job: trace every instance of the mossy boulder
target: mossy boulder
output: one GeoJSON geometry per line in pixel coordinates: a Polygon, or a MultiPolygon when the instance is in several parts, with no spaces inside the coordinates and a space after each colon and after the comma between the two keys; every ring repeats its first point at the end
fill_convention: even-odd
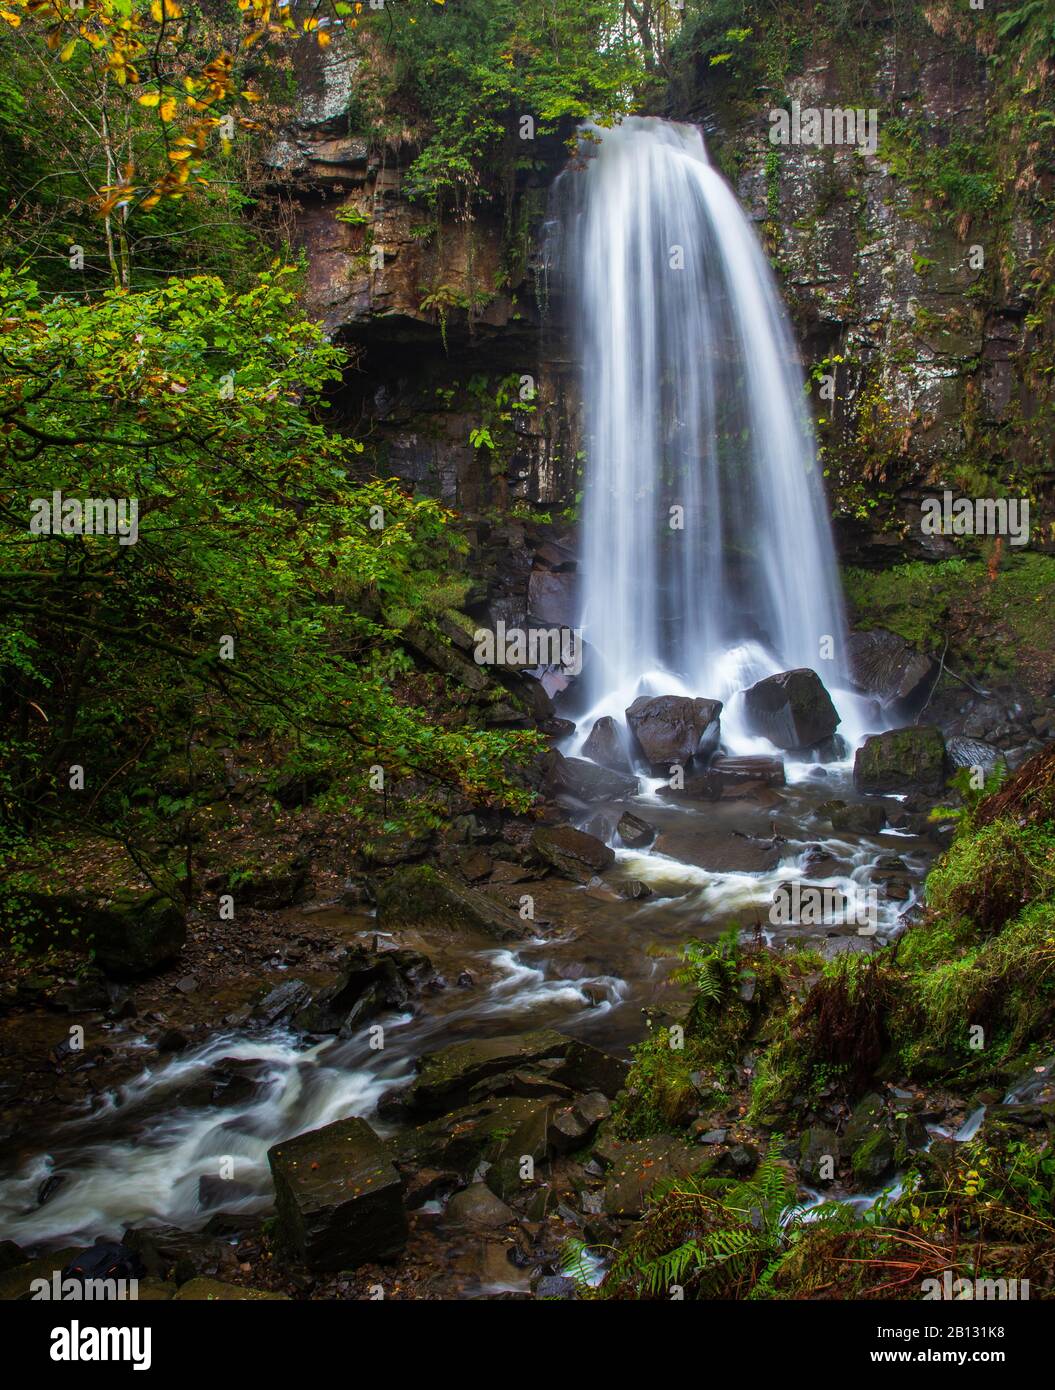
{"type": "Polygon", "coordinates": [[[186,941],[186,924],[183,911],[164,895],[153,892],[139,895],[124,895],[114,899],[109,908],[93,915],[90,922],[91,940],[96,959],[107,973],[123,977],[147,974],[171,962],[179,955],[186,941]]]}
{"type": "Polygon", "coordinates": [[[271,1147],[267,1155],[274,1183],[281,1242],[292,1255],[314,1269],[337,1270],[395,1256],[404,1247],[408,1232],[401,1179],[389,1160],[384,1145],[365,1120],[353,1116],[271,1147]]]}
{"type": "Polygon", "coordinates": [[[933,796],[940,794],[945,786],[949,769],[944,739],[939,729],[933,726],[911,726],[870,736],[857,751],[854,767],[854,783],[858,790],[873,794],[895,793],[900,794],[921,793],[933,796]]]}
{"type": "Polygon", "coordinates": [[[299,854],[268,864],[251,864],[236,869],[229,874],[226,881],[226,891],[233,896],[238,905],[267,910],[278,910],[303,902],[307,896],[309,876],[308,861],[299,854]]]}
{"type": "Polygon", "coordinates": [[[483,894],[458,881],[451,875],[430,865],[421,864],[400,869],[377,889],[377,916],[379,925],[385,929],[442,927],[457,932],[476,932],[500,941],[519,939],[529,934],[529,927],[505,907],[483,894]]]}

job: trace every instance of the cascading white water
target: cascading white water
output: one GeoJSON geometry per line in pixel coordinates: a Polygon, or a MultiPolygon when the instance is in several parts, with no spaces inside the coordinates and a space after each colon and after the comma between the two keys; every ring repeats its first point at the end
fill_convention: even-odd
{"type": "Polygon", "coordinates": [[[795,347],[768,263],[735,196],[709,159],[696,127],[633,117],[613,128],[584,130],[582,158],[559,179],[547,258],[579,338],[587,435],[584,515],[582,631],[594,657],[587,684],[597,713],[618,714],[639,693],[683,693],[726,699],[763,675],[798,665],[838,678],[846,626],[830,528],[795,347]]]}

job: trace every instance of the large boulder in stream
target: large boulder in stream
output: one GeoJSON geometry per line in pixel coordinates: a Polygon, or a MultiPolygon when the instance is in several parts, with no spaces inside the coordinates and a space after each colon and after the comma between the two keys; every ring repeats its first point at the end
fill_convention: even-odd
{"type": "Polygon", "coordinates": [[[389,1160],[384,1145],[365,1120],[355,1116],[304,1134],[272,1147],[267,1153],[275,1188],[276,1209],[281,1240],[290,1253],[315,1270],[340,1270],[398,1255],[406,1242],[408,1231],[401,1179],[389,1160]]]}
{"type": "Polygon", "coordinates": [[[501,941],[522,938],[530,933],[528,928],[510,911],[484,894],[461,883],[445,871],[423,864],[402,868],[377,889],[377,921],[383,929],[444,927],[451,930],[477,932],[501,941]]]}
{"type": "Polygon", "coordinates": [[[677,696],[639,696],[625,712],[627,725],[635,745],[655,776],[664,776],[674,764],[684,765],[696,758],[706,758],[717,749],[720,735],[719,717],[723,706],[721,701],[677,696]]]}
{"type": "Polygon", "coordinates": [[[631,774],[632,768],[623,733],[614,719],[609,716],[603,716],[596,721],[582,748],[584,755],[592,761],[606,768],[623,773],[631,774]]]}
{"type": "Polygon", "coordinates": [[[567,826],[537,827],[532,836],[532,845],[537,854],[549,865],[562,875],[578,882],[589,882],[594,876],[612,865],[615,859],[614,851],[594,836],[567,826]]]}
{"type": "Polygon", "coordinates": [[[764,678],[744,693],[745,714],[752,731],[765,737],[777,747],[786,750],[805,750],[830,739],[841,720],[823,683],[815,672],[808,668],[798,668],[764,678]]]}
{"type": "Polygon", "coordinates": [[[891,793],[898,794],[921,793],[935,797],[944,790],[949,770],[949,762],[942,733],[934,726],[909,726],[868,737],[855,754],[854,783],[858,790],[870,793],[891,793]]]}

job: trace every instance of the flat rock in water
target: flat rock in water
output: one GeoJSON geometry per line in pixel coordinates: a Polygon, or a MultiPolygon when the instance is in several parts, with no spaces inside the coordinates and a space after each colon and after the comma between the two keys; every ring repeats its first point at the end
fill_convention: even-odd
{"type": "Polygon", "coordinates": [[[311,1268],[326,1270],[349,1268],[397,1254],[404,1247],[408,1232],[401,1181],[381,1141],[364,1119],[345,1119],[274,1146],[267,1153],[274,1183],[280,1236],[287,1249],[311,1268]]]}
{"type": "Polygon", "coordinates": [[[781,848],[774,842],[723,831],[710,834],[696,830],[679,830],[663,831],[653,845],[654,852],[678,861],[716,872],[760,873],[775,869],[781,860],[781,848]]]}
{"type": "Polygon", "coordinates": [[[532,834],[532,846],[544,861],[565,876],[579,882],[589,882],[595,875],[613,864],[615,859],[614,851],[597,838],[568,826],[538,827],[532,834]]]}

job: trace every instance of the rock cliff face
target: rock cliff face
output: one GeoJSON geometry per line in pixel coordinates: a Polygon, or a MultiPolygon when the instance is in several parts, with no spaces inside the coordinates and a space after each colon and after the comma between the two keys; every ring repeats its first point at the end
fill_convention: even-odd
{"type": "Polygon", "coordinates": [[[1055,248],[1049,208],[1055,170],[1050,148],[1033,137],[1022,89],[1032,78],[1007,59],[993,66],[993,33],[980,27],[974,14],[921,6],[910,32],[886,22],[861,23],[853,39],[810,42],[805,63],[788,69],[782,86],[753,88],[694,63],[674,94],[671,114],[704,124],[714,153],[763,233],[797,328],[804,366],[814,376],[813,399],[844,556],[852,562],[885,564],[900,558],[938,558],[957,553],[953,541],[921,533],[921,496],[946,486],[971,496],[1032,493],[1036,520],[1053,509],[1053,406],[1048,377],[1053,352],[1050,273],[1055,248]],[[772,143],[769,111],[807,109],[875,110],[878,149],[772,143]],[[824,375],[834,377],[834,401],[819,398],[824,375]]]}
{"type": "MultiPolygon", "coordinates": [[[[943,486],[975,496],[1032,494],[1035,521],[1050,517],[1055,481],[1050,462],[1055,415],[1048,372],[1055,334],[1049,283],[1055,236],[1043,212],[1053,188],[1052,156],[1033,139],[972,23],[938,6],[909,33],[865,21],[854,38],[810,43],[777,85],[759,87],[691,56],[672,84],[668,114],[703,124],[713,153],[757,223],[783,285],[809,375],[840,544],[847,561],[877,565],[957,554],[953,541],[920,530],[920,500],[943,486]],[[796,101],[803,108],[876,108],[878,149],[770,144],[769,109],[796,101]]],[[[326,51],[306,46],[298,62],[300,105],[295,121],[269,151],[270,176],[292,196],[297,239],[307,252],[309,307],[358,357],[337,404],[346,427],[366,442],[373,462],[469,514],[508,527],[515,504],[550,510],[557,529],[528,525],[519,567],[530,575],[537,546],[566,538],[580,485],[583,444],[575,376],[559,326],[547,315],[537,251],[549,183],[563,165],[564,147],[556,140],[499,206],[470,218],[439,218],[404,195],[401,180],[416,151],[413,129],[378,149],[348,130],[356,63],[336,44],[326,51]],[[534,410],[513,408],[532,387],[534,410]]]]}
{"type": "Polygon", "coordinates": [[[346,427],[366,442],[372,462],[471,515],[508,511],[518,501],[565,506],[575,495],[579,445],[572,373],[562,341],[545,329],[538,290],[537,231],[546,207],[546,187],[563,162],[564,148],[558,140],[543,151],[544,173],[519,180],[502,205],[464,216],[442,216],[404,196],[402,181],[417,148],[412,128],[380,147],[349,131],[348,103],[356,80],[356,60],[337,42],[325,51],[305,44],[297,55],[298,107],[294,119],[265,156],[272,182],[291,196],[295,242],[306,252],[308,310],[355,352],[356,364],[337,403],[346,427]]]}

